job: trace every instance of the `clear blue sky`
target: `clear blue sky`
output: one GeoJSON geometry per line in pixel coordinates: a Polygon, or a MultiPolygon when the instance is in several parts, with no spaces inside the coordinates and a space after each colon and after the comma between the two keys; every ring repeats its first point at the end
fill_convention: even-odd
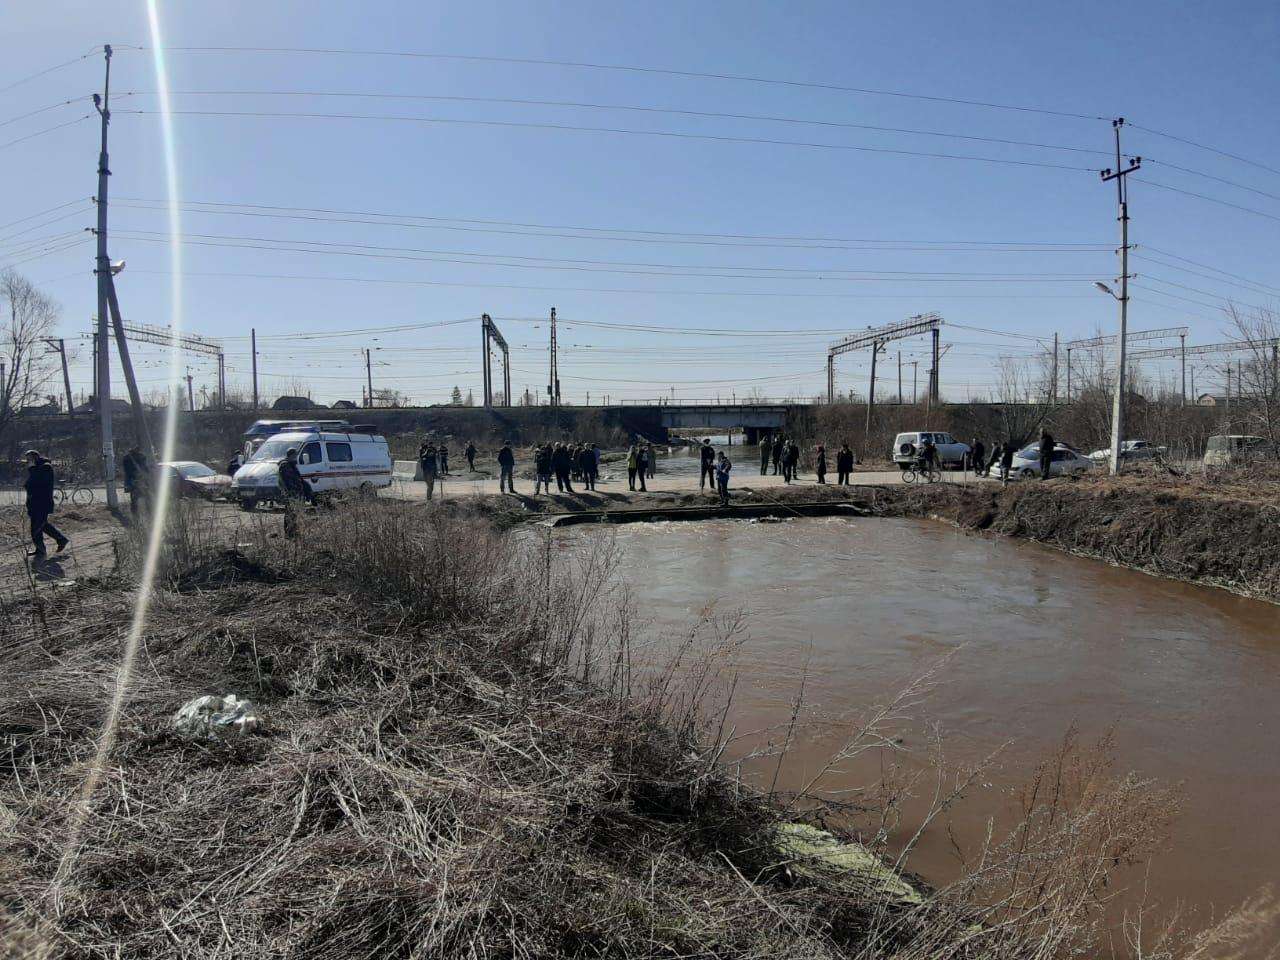
{"type": "MultiPolygon", "coordinates": [[[[582,107],[320,95],[327,93],[546,100],[753,115],[953,133],[1108,151],[1109,122],[889,96],[639,72],[428,58],[173,51],[171,87],[178,110],[352,114],[467,120],[463,123],[177,116],[183,200],[389,214],[402,225],[331,222],[369,217],[329,213],[326,220],[184,212],[187,252],[186,327],[225,342],[233,388],[247,383],[249,328],[262,337],[263,394],[300,382],[321,399],[359,398],[365,346],[373,347],[375,387],[396,387],[418,402],[444,402],[453,384],[480,394],[478,324],[302,340],[285,335],[459,320],[490,312],[513,346],[514,390],[545,388],[547,310],[562,317],[562,389],[569,400],[650,396],[811,395],[823,392],[827,331],[860,329],[930,310],[957,324],[1066,340],[1113,328],[1116,308],[1089,281],[1115,277],[1115,192],[1097,178],[1104,155],[852,128],[582,107]],[[595,127],[961,154],[1086,168],[1058,169],[785,145],[479,124],[473,121],[595,127]],[[796,332],[794,336],[698,336],[624,328],[631,325],[796,332]],[[728,236],[829,238],[840,242],[770,245],[728,236]],[[991,242],[1097,246],[1009,252],[991,242]],[[210,91],[297,91],[308,95],[213,95],[210,91]],[[329,253],[235,248],[225,245],[299,246],[329,253]]],[[[1280,10],[1274,3],[1162,4],[553,3],[365,3],[165,4],[163,23],[170,46],[337,48],[573,61],[764,77],[1010,104],[1133,121],[1279,169],[1280,10]]],[[[1136,129],[1126,131],[1126,151],[1149,158],[1143,177],[1265,213],[1267,217],[1132,181],[1132,237],[1137,257],[1132,327],[1191,326],[1193,343],[1223,340],[1222,300],[1270,305],[1280,284],[1280,174],[1136,129]],[[1162,166],[1162,160],[1243,185],[1237,187],[1162,166]],[[1249,279],[1244,287],[1199,263],[1249,279]]],[[[163,212],[138,203],[166,197],[150,55],[144,2],[9,4],[0,88],[107,42],[115,43],[111,256],[128,260],[118,288],[129,321],[166,324],[169,298],[163,212]]],[[[14,263],[64,304],[63,333],[74,340],[76,390],[88,388],[87,322],[95,309],[90,238],[63,250],[59,236],[92,223],[97,127],[88,120],[0,149],[1,225],[81,198],[86,201],[0,230],[0,263],[14,263]]],[[[989,391],[997,355],[1030,353],[1034,342],[948,327],[942,389],[953,399],[989,391]]],[[[102,60],[96,55],[0,93],[0,122],[99,89],[102,60]]],[[[84,102],[0,125],[0,145],[90,112],[84,102]]],[[[866,355],[840,360],[840,389],[866,390],[866,355]]],[[[147,388],[163,385],[160,351],[138,349],[147,388]]],[[[192,360],[197,385],[213,383],[211,365],[192,360]]],[[[902,343],[908,360],[924,356],[924,342],[902,343]]],[[[896,345],[885,361],[895,380],[896,345]]]]}

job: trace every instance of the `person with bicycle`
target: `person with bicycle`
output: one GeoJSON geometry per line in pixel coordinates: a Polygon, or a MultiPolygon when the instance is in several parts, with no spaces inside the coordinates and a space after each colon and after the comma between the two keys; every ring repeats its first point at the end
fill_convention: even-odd
{"type": "Polygon", "coordinates": [[[919,452],[918,461],[925,473],[931,473],[939,470],[938,461],[938,453],[936,445],[931,438],[925,440],[921,447],[919,452]]]}
{"type": "Polygon", "coordinates": [[[56,485],[56,476],[51,462],[34,449],[27,451],[25,455],[28,462],[28,476],[25,483],[26,507],[30,523],[30,530],[34,551],[31,555],[34,560],[41,561],[47,556],[44,538],[47,533],[57,543],[57,553],[63,552],[70,540],[48,521],[54,509],[54,492],[56,485]]]}
{"type": "Polygon", "coordinates": [[[124,476],[124,487],[130,498],[130,514],[136,521],[140,505],[151,498],[149,465],[145,456],[137,445],[133,445],[122,460],[124,476]]]}

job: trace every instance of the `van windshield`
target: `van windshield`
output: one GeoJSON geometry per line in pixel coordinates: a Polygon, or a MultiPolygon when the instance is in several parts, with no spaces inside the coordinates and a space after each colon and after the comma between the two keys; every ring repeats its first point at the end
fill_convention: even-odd
{"type": "Polygon", "coordinates": [[[263,443],[250,459],[250,462],[277,461],[284,459],[287,452],[291,447],[297,449],[300,445],[296,442],[290,442],[279,440],[272,440],[263,443]]]}

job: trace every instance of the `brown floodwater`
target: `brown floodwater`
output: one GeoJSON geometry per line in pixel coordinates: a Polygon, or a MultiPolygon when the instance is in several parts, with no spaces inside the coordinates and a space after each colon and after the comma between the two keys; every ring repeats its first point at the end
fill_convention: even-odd
{"type": "MultiPolygon", "coordinates": [[[[624,552],[620,573],[645,612],[649,637],[683,632],[707,610],[745,613],[746,641],[733,660],[738,679],[729,719],[741,731],[785,722],[802,679],[810,715],[848,716],[884,699],[943,660],[936,685],[915,715],[941,724],[949,763],[976,761],[1011,740],[978,789],[949,820],[927,830],[907,867],[943,883],[957,870],[946,830],[976,843],[987,820],[1074,724],[1086,739],[1114,731],[1117,768],[1182,786],[1183,804],[1168,849],[1157,856],[1146,880],[1148,905],[1185,904],[1199,926],[1275,879],[1280,865],[1280,723],[1280,608],[1208,588],[1167,581],[1025,543],[968,535],[929,521],[878,519],[799,519],[776,524],[724,521],[624,525],[606,532],[580,527],[555,533],[566,548],[584,538],[613,535],[624,552]]],[[[798,787],[822,765],[840,739],[810,733],[789,750],[778,783],[782,789],[798,787]]],[[[828,790],[865,783],[865,770],[826,780],[828,790]]],[[[747,767],[746,774],[769,785],[776,760],[747,767]]]]}

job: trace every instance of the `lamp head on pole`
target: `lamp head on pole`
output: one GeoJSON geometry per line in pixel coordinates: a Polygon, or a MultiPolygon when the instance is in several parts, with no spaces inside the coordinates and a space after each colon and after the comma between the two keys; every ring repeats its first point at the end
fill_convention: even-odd
{"type": "Polygon", "coordinates": [[[1100,281],[1095,281],[1094,286],[1102,292],[1114,298],[1116,297],[1116,295],[1110,286],[1100,281]]]}

